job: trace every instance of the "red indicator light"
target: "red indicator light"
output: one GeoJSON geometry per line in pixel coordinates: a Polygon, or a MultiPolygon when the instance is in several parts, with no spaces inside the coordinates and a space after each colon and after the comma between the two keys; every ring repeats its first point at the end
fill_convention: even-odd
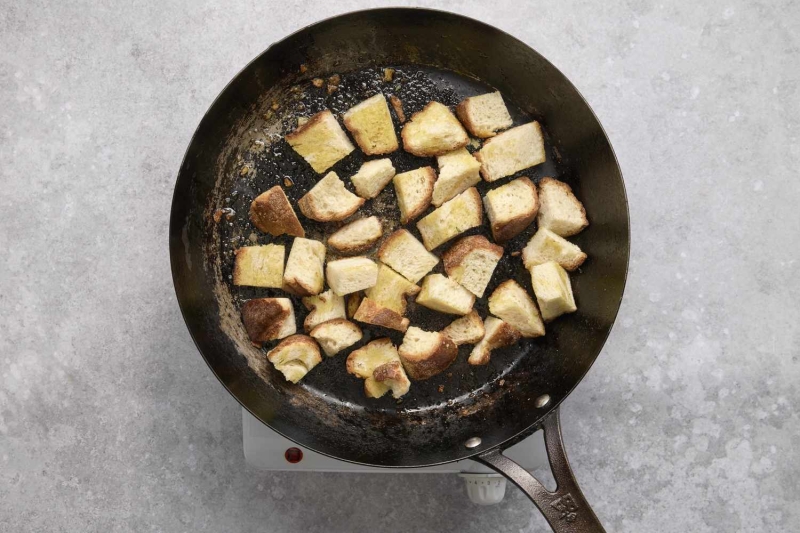
{"type": "Polygon", "coordinates": [[[300,462],[304,456],[301,449],[293,447],[286,450],[285,455],[285,459],[290,463],[294,464],[300,462]]]}

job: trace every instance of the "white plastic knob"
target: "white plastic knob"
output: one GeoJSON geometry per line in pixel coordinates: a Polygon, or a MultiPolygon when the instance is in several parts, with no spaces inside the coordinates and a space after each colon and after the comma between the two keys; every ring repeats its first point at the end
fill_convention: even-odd
{"type": "Polygon", "coordinates": [[[502,501],[504,497],[506,485],[506,479],[502,476],[498,474],[479,474],[463,473],[459,475],[464,479],[467,489],[468,496],[473,503],[480,505],[491,505],[496,504],[502,501]]]}

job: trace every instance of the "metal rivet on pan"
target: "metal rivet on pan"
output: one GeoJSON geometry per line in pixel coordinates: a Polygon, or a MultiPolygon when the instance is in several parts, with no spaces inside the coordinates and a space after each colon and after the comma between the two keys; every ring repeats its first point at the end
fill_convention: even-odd
{"type": "Polygon", "coordinates": [[[540,408],[544,407],[549,404],[551,399],[549,395],[545,394],[540,396],[535,400],[535,407],[540,408]]]}
{"type": "Polygon", "coordinates": [[[482,442],[481,438],[477,437],[473,437],[469,439],[464,444],[466,448],[471,449],[478,447],[481,443],[482,442]]]}

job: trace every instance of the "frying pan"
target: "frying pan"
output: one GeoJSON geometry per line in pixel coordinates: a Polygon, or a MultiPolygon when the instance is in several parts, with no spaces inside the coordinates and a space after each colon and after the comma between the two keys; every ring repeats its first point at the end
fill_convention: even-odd
{"type": "MultiPolygon", "coordinates": [[[[587,103],[563,74],[530,47],[496,28],[459,15],[431,10],[398,8],[362,11],[338,16],[304,28],[266,49],[228,84],[202,119],[190,143],[177,178],[170,219],[170,255],[176,293],[188,329],[211,370],[242,405],[272,429],[307,448],[344,461],[384,467],[421,467],[471,458],[485,464],[511,479],[537,506],[556,532],[604,531],[573,478],[562,443],[558,407],[581,380],[602,349],[617,314],[625,282],[629,252],[629,219],[623,180],[610,143],[587,103]],[[579,309],[548,324],[546,336],[493,352],[489,365],[471,368],[465,361],[470,347],[462,345],[458,360],[443,374],[416,383],[402,400],[365,398],[362,381],[346,374],[343,355],[327,358],[296,385],[287,382],[266,360],[265,350],[249,343],[240,321],[239,306],[249,298],[283,294],[274,290],[234,287],[230,281],[233,249],[249,243],[292,242],[256,232],[246,214],[254,196],[280,182],[293,203],[320,178],[285,143],[282,136],[296,126],[297,117],[329,108],[337,115],[377,91],[400,96],[408,116],[434,98],[452,106],[464,97],[495,89],[501,91],[517,124],[536,118],[546,131],[547,163],[519,173],[536,181],[549,174],[569,183],[586,207],[591,226],[573,239],[590,257],[571,278],[579,309]],[[549,492],[530,474],[504,456],[501,451],[542,428],[557,489],[549,492]],[[382,80],[386,66],[396,69],[391,81],[382,80]],[[320,89],[311,82],[316,77],[326,80],[320,89]]],[[[530,291],[530,278],[513,252],[521,249],[535,227],[508,243],[486,294],[505,279],[516,279],[530,291]]],[[[379,198],[367,203],[357,215],[380,213],[386,225],[398,218],[389,186],[379,198]]],[[[410,321],[427,330],[441,330],[452,318],[411,304],[410,321]]],[[[399,172],[436,162],[400,152],[390,155],[399,172]]],[[[342,177],[350,177],[364,160],[357,150],[332,168],[342,177]]],[[[386,335],[399,345],[403,334],[366,328],[362,344],[386,335]]],[[[309,237],[322,239],[333,228],[302,219],[309,237]]],[[[299,324],[304,313],[301,301],[294,299],[299,324]]],[[[478,185],[482,194],[498,183],[478,185]]],[[[482,302],[476,306],[483,317],[488,311],[482,302]]],[[[488,233],[485,226],[472,233],[488,233]]]]}

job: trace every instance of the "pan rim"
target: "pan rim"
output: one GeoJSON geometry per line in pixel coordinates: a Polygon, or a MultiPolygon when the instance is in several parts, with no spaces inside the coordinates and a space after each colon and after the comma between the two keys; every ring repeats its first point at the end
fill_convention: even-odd
{"type": "Polygon", "coordinates": [[[497,32],[523,46],[535,54],[561,76],[580,99],[596,122],[608,146],[614,164],[619,172],[625,211],[626,227],[626,238],[624,267],[621,280],[622,284],[619,298],[615,301],[616,307],[613,313],[613,321],[605,334],[600,337],[601,348],[586,369],[561,398],[551,404],[547,409],[525,428],[493,446],[476,448],[475,452],[457,456],[451,459],[412,465],[398,465],[376,464],[343,458],[314,448],[280,431],[264,420],[241,400],[220,376],[211,364],[201,348],[195,333],[189,325],[184,307],[177,289],[178,268],[171,252],[170,255],[170,266],[175,294],[184,323],[196,348],[211,371],[223,387],[240,405],[272,431],[306,449],[327,457],[357,465],[389,469],[416,469],[446,464],[469,459],[496,449],[503,450],[537,431],[543,420],[555,412],[583,380],[599,358],[614,327],[624,298],[630,264],[630,246],[631,242],[630,211],[627,192],[621,167],[608,134],[591,105],[570,79],[557,67],[533,47],[502,29],[469,16],[444,10],[421,7],[382,7],[350,11],[333,15],[306,25],[273,42],[242,67],[223,87],[207,107],[189,141],[181,161],[173,192],[169,222],[168,243],[171,251],[174,238],[180,239],[184,223],[177,220],[175,211],[180,173],[186,163],[197,136],[212,109],[241,75],[279,44],[315,27],[339,19],[344,19],[366,13],[395,12],[424,12],[455,17],[497,32]]]}

